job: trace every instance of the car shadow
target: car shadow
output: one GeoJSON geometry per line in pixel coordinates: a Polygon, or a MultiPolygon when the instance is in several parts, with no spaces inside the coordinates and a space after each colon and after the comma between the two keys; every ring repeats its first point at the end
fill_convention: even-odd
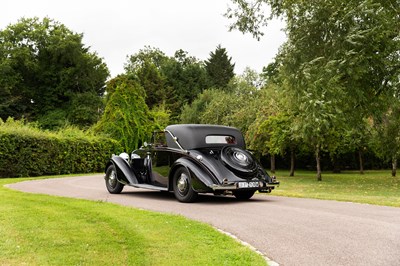
{"type": "MultiPolygon", "coordinates": [[[[208,205],[229,204],[238,204],[254,202],[271,202],[276,200],[271,199],[264,195],[257,195],[257,194],[248,200],[237,200],[234,196],[230,195],[220,195],[204,194],[200,194],[194,203],[200,203],[208,205]]],[[[124,191],[120,194],[128,195],[134,197],[138,197],[144,199],[159,201],[174,201],[178,202],[173,193],[171,192],[162,191],[142,190],[132,189],[128,191],[124,191]]]]}
{"type": "Polygon", "coordinates": [[[252,203],[259,202],[267,202],[269,201],[267,197],[263,196],[260,196],[262,197],[256,195],[251,198],[252,199],[246,200],[239,200],[234,197],[235,196],[229,195],[226,196],[220,195],[204,194],[200,194],[196,202],[200,202],[207,205],[230,204],[240,204],[249,203],[254,202],[252,203]]]}

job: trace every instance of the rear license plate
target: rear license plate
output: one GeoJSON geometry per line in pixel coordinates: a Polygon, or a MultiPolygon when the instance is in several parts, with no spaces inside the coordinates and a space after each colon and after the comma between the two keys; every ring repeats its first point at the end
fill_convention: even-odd
{"type": "Polygon", "coordinates": [[[238,188],[255,188],[259,187],[259,182],[255,181],[250,181],[252,182],[240,182],[236,184],[238,184],[238,188]]]}

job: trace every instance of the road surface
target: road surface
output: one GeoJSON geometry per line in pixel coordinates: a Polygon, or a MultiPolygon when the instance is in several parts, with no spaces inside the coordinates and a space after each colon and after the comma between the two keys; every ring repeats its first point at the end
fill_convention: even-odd
{"type": "Polygon", "coordinates": [[[109,194],[106,189],[102,175],[76,177],[30,181],[13,184],[7,187],[27,192],[47,194],[93,200],[100,200],[155,211],[182,215],[192,219],[208,223],[215,227],[232,234],[251,245],[273,260],[282,265],[391,265],[396,266],[400,265],[400,208],[378,206],[332,201],[278,197],[271,195],[256,195],[248,202],[239,202],[233,197],[218,197],[210,195],[201,195],[196,203],[187,204],[178,202],[171,193],[164,193],[127,187],[118,195],[109,194]]]}

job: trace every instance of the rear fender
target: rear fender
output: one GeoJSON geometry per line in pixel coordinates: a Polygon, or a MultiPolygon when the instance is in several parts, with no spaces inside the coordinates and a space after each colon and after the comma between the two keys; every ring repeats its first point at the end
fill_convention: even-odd
{"type": "Polygon", "coordinates": [[[121,157],[117,156],[112,156],[112,157],[106,166],[105,172],[109,166],[113,164],[116,168],[117,176],[118,181],[124,184],[128,184],[130,185],[139,183],[137,178],[135,174],[131,168],[126,160],[121,157]]]}
{"type": "Polygon", "coordinates": [[[192,181],[192,188],[197,192],[212,192],[211,186],[215,184],[215,178],[205,169],[199,165],[192,161],[186,158],[177,159],[170,169],[169,178],[169,191],[173,190],[173,176],[175,172],[178,167],[185,167],[191,175],[192,181]]]}

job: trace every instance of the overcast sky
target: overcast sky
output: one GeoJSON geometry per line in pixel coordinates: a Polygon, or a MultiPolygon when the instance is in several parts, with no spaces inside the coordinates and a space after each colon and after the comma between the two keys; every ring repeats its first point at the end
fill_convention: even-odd
{"type": "Polygon", "coordinates": [[[22,17],[49,17],[64,24],[72,31],[84,34],[83,42],[104,59],[113,77],[123,72],[123,68],[127,55],[131,55],[136,53],[147,45],[158,48],[168,56],[172,56],[176,50],[182,49],[201,60],[206,60],[219,44],[226,49],[235,64],[235,72],[240,75],[246,66],[260,72],[262,68],[272,61],[280,46],[285,40],[285,35],[281,30],[284,24],[280,21],[274,21],[269,25],[265,35],[260,41],[254,40],[250,34],[244,35],[238,31],[228,32],[229,20],[223,16],[227,9],[230,0],[129,0],[99,1],[81,0],[57,0],[7,0],[2,2],[2,6],[0,10],[0,29],[4,29],[7,25],[15,23],[22,17]]]}

